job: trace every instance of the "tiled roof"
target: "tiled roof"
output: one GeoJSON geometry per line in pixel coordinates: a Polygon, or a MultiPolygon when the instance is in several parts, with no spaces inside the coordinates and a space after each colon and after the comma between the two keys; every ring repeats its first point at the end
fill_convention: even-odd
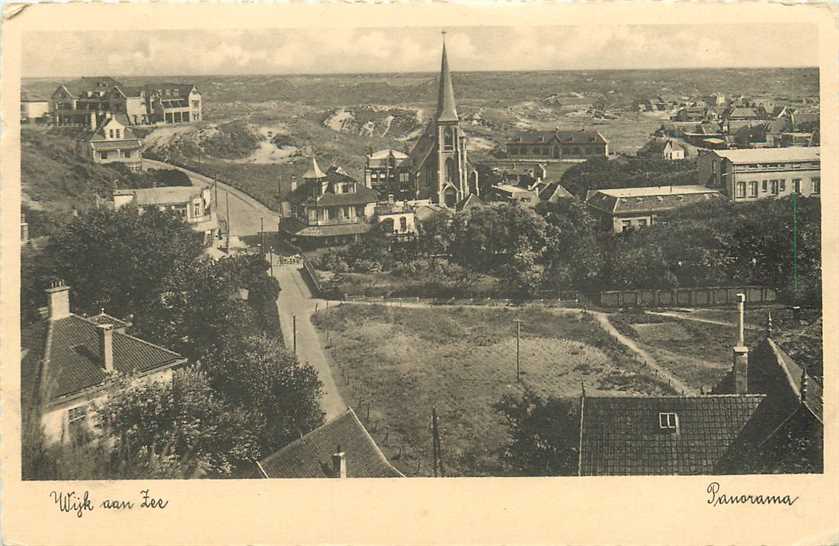
{"type": "Polygon", "coordinates": [[[169,108],[185,108],[189,106],[189,101],[185,98],[174,98],[172,99],[162,99],[160,102],[164,109],[169,108]]]}
{"type": "Polygon", "coordinates": [[[388,159],[392,155],[396,160],[403,159],[407,159],[408,155],[398,150],[392,149],[384,149],[370,154],[367,156],[371,159],[388,159]]]}
{"type": "Polygon", "coordinates": [[[142,142],[138,139],[133,139],[131,140],[103,141],[89,141],[90,145],[92,145],[95,151],[129,150],[134,150],[142,148],[142,142]]]}
{"type": "Polygon", "coordinates": [[[573,195],[557,182],[552,182],[547,184],[539,193],[539,198],[541,201],[556,202],[562,199],[574,199],[573,195]]]}
{"type": "MultiPolygon", "coordinates": [[[[50,322],[50,342],[45,354],[45,397],[43,402],[48,403],[62,397],[69,396],[100,385],[106,378],[106,373],[102,363],[97,327],[93,321],[72,314],[65,318],[50,322]]],[[[149,372],[187,362],[182,356],[169,350],[131,336],[113,331],[113,363],[115,371],[127,374],[149,372]]]]}
{"type": "Polygon", "coordinates": [[[469,193],[457,206],[457,210],[464,210],[469,209],[475,207],[481,207],[486,204],[481,200],[479,196],[473,193],[469,193]]]}
{"type": "Polygon", "coordinates": [[[787,147],[785,148],[764,148],[729,150],[718,150],[711,152],[730,161],[735,164],[774,162],[820,161],[820,147],[787,147]]]}
{"type": "Polygon", "coordinates": [[[583,397],[580,438],[580,475],[677,475],[714,474],[737,447],[738,438],[761,406],[765,405],[766,395],[705,395],[688,397],[583,397]],[[659,413],[676,413],[678,421],[678,431],[661,429],[659,413]]]}
{"type": "Polygon", "coordinates": [[[410,151],[409,156],[416,173],[423,167],[428,157],[436,147],[436,142],[433,134],[434,130],[434,123],[429,123],[424,130],[422,134],[410,151]]]}
{"type": "Polygon", "coordinates": [[[261,461],[260,465],[269,478],[323,478],[336,477],[332,465],[332,456],[338,449],[345,454],[346,460],[347,478],[376,478],[405,477],[397,469],[390,464],[351,408],[346,413],[330,421],[261,461]]]}
{"type": "Polygon", "coordinates": [[[689,186],[666,186],[635,188],[603,189],[591,193],[587,199],[587,204],[595,209],[612,214],[624,213],[666,211],[722,197],[718,191],[702,186],[687,185],[689,186]]]}
{"type": "Polygon", "coordinates": [[[727,118],[756,119],[762,119],[762,116],[760,110],[756,108],[744,107],[737,107],[730,110],[726,116],[727,118]]]}
{"type": "Polygon", "coordinates": [[[122,329],[126,328],[131,325],[126,322],[111,316],[103,312],[100,313],[100,314],[88,317],[84,317],[88,320],[98,325],[101,324],[111,324],[114,329],[122,329]]]}
{"type": "Polygon", "coordinates": [[[196,186],[174,186],[170,187],[166,187],[135,189],[115,190],[114,195],[125,195],[130,194],[134,196],[134,203],[139,206],[182,204],[191,202],[193,199],[201,197],[203,188],[196,186]]]}
{"type": "Polygon", "coordinates": [[[357,181],[337,167],[330,167],[324,175],[313,158],[313,164],[304,176],[305,182],[299,186],[289,195],[288,200],[293,203],[314,206],[333,206],[364,205],[376,202],[379,195],[372,189],[357,181]],[[334,188],[337,183],[350,183],[354,185],[355,192],[335,193],[334,188]],[[327,190],[321,195],[316,198],[313,195],[313,189],[322,182],[314,181],[327,178],[327,190]]]}
{"type": "Polygon", "coordinates": [[[365,234],[371,230],[371,225],[368,223],[354,223],[326,225],[316,225],[308,226],[292,218],[285,218],[281,225],[281,229],[288,234],[303,237],[327,237],[365,234]]]}

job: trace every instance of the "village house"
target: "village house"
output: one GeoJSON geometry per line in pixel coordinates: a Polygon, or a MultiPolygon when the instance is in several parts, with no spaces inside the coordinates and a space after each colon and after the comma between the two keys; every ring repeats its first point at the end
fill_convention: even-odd
{"type": "Polygon", "coordinates": [[[292,244],[306,248],[340,245],[355,241],[370,231],[374,217],[376,204],[378,198],[376,192],[351,177],[340,168],[333,166],[325,173],[320,169],[314,156],[310,167],[303,176],[303,183],[297,187],[295,179],[292,183],[292,191],[288,199],[290,207],[290,215],[281,222],[280,229],[289,239],[292,244]]]}
{"type": "Polygon", "coordinates": [[[434,203],[454,210],[471,193],[479,194],[478,173],[469,163],[467,155],[466,137],[461,127],[456,105],[454,91],[444,42],[442,50],[441,67],[436,111],[433,118],[411,150],[407,160],[412,170],[412,175],[415,191],[414,199],[429,199],[434,203]]]}
{"type": "Polygon", "coordinates": [[[123,115],[129,125],[163,124],[185,123],[202,120],[202,98],[195,85],[176,83],[149,84],[137,86],[128,86],[110,77],[84,77],[77,80],[60,85],[51,96],[50,114],[52,123],[58,125],[89,126],[91,111],[99,115],[106,113],[123,115]]]}
{"type": "Polygon", "coordinates": [[[408,155],[400,151],[391,149],[387,149],[374,152],[369,152],[365,157],[364,182],[367,187],[379,191],[381,195],[393,194],[400,198],[414,198],[416,190],[412,182],[412,164],[408,155]]]}
{"type": "Polygon", "coordinates": [[[520,205],[533,208],[539,203],[539,196],[538,192],[525,187],[509,184],[495,184],[490,191],[490,199],[494,201],[520,205]]]}
{"type": "Polygon", "coordinates": [[[400,240],[409,239],[415,236],[417,232],[415,208],[418,204],[430,204],[430,202],[422,202],[398,201],[390,199],[386,202],[380,202],[376,204],[374,211],[375,218],[386,235],[393,237],[400,240]]]}
{"type": "Polygon", "coordinates": [[[350,407],[344,414],[333,419],[256,463],[256,477],[269,479],[282,478],[290,479],[301,478],[400,478],[405,476],[391,464],[350,407]]]}
{"type": "Polygon", "coordinates": [[[128,125],[124,115],[117,115],[105,114],[98,117],[96,112],[89,112],[88,130],[80,136],[77,142],[77,151],[79,155],[89,161],[99,164],[121,163],[133,171],[139,171],[142,167],[142,152],[143,144],[142,140],[136,137],[128,125]]]}
{"type": "Polygon", "coordinates": [[[541,131],[521,132],[514,135],[505,143],[506,154],[513,159],[530,159],[539,160],[552,159],[557,160],[570,159],[608,158],[608,141],[599,131],[586,129],[572,130],[562,130],[558,128],[551,131],[541,131]]]}
{"type": "Polygon", "coordinates": [[[743,127],[760,124],[768,119],[768,113],[761,107],[744,107],[732,106],[725,110],[721,117],[721,126],[726,133],[733,133],[743,127]]]}
{"type": "Polygon", "coordinates": [[[65,443],[84,440],[90,434],[96,434],[95,425],[89,418],[94,405],[107,397],[106,380],[113,374],[134,375],[136,381],[170,381],[173,370],[187,362],[181,355],[127,334],[127,323],[103,313],[90,317],[79,316],[70,311],[69,287],[57,281],[48,290],[48,317],[22,329],[21,386],[29,407],[22,408],[27,414],[27,422],[35,426],[41,426],[47,443],[65,443]]]}
{"type": "Polygon", "coordinates": [[[719,150],[703,152],[698,159],[699,183],[718,190],[732,200],[737,202],[788,196],[794,193],[806,196],[817,196],[821,194],[820,177],[820,147],[790,147],[788,148],[765,148],[734,150],[719,150]]]}
{"type": "Polygon", "coordinates": [[[670,118],[674,121],[687,122],[701,122],[714,119],[716,115],[714,111],[703,105],[698,105],[681,108],[670,118]]]}
{"type": "Polygon", "coordinates": [[[219,231],[216,207],[212,199],[211,189],[198,186],[174,186],[139,189],[119,189],[113,191],[113,202],[115,210],[127,206],[135,206],[142,212],[150,208],[156,208],[162,211],[169,210],[177,214],[194,231],[203,235],[203,246],[211,245],[219,231]]]}
{"type": "Polygon", "coordinates": [[[637,152],[637,156],[649,159],[666,160],[678,160],[685,159],[686,153],[685,148],[677,141],[669,139],[654,138],[648,142],[637,152]]]}
{"type": "Polygon", "coordinates": [[[591,190],[585,202],[604,227],[618,234],[628,230],[646,227],[655,224],[659,217],[680,208],[722,198],[718,191],[704,186],[685,185],[591,190]]]}
{"type": "Polygon", "coordinates": [[[823,401],[821,384],[804,368],[798,365],[774,340],[770,316],[765,336],[751,349],[744,344],[743,308],[745,296],[740,294],[739,334],[733,349],[731,371],[709,394],[623,397],[589,396],[583,392],[580,401],[579,457],[578,474],[582,476],[625,475],[699,475],[763,473],[818,473],[823,471],[823,401]]]}

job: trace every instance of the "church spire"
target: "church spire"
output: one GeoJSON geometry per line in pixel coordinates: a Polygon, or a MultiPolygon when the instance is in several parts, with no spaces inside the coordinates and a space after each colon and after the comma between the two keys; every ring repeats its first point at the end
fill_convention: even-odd
{"type": "Polygon", "coordinates": [[[436,121],[454,121],[458,121],[458,117],[457,113],[452,82],[448,64],[445,42],[445,31],[443,31],[443,41],[442,56],[438,98],[436,117],[436,121]]]}

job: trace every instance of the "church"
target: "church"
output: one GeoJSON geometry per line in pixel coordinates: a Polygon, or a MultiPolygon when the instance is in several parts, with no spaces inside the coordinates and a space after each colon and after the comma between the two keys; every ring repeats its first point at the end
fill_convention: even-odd
{"type": "Polygon", "coordinates": [[[427,199],[436,204],[450,208],[456,208],[472,194],[479,194],[477,172],[468,162],[466,143],[466,137],[461,128],[456,106],[453,86],[448,64],[445,42],[443,42],[441,68],[436,112],[409,154],[410,163],[412,167],[417,199],[427,199]]]}

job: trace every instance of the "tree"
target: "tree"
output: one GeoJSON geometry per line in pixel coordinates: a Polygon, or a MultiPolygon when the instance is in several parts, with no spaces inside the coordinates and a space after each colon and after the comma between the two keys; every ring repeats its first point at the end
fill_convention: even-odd
{"type": "Polygon", "coordinates": [[[452,241],[453,235],[451,224],[452,224],[452,215],[446,211],[437,211],[425,219],[417,222],[417,230],[418,252],[427,256],[433,257],[441,255],[448,255],[452,241]]]}
{"type": "Polygon", "coordinates": [[[543,398],[536,394],[528,392],[521,398],[506,393],[494,407],[507,424],[509,431],[509,440],[502,457],[505,466],[515,473],[525,476],[539,476],[576,475],[578,460],[579,416],[574,400],[555,398],[543,398]]]}
{"type": "Polygon", "coordinates": [[[593,289],[599,284],[604,258],[597,236],[598,224],[585,205],[577,200],[562,200],[556,203],[543,203],[537,206],[536,210],[546,221],[546,243],[543,255],[545,264],[545,280],[550,286],[561,287],[569,283],[575,288],[583,290],[593,289]]]}
{"type": "Polygon", "coordinates": [[[54,261],[56,275],[72,287],[72,296],[75,307],[79,312],[96,313],[103,308],[121,318],[132,313],[160,292],[161,283],[169,271],[192,260],[201,253],[200,235],[195,233],[175,214],[152,209],[140,214],[136,208],[128,207],[117,210],[93,209],[68,224],[64,230],[50,239],[46,252],[54,261]]]}
{"type": "Polygon", "coordinates": [[[317,427],[322,423],[323,415],[319,405],[322,394],[322,386],[315,369],[308,365],[299,363],[295,355],[284,349],[276,340],[261,336],[237,340],[229,340],[220,351],[208,356],[202,364],[213,387],[229,403],[235,407],[244,408],[255,422],[260,422],[258,446],[263,454],[268,454],[317,427]]]}
{"type": "Polygon", "coordinates": [[[96,410],[96,424],[113,444],[111,466],[120,476],[141,475],[151,467],[181,475],[205,475],[215,477],[229,476],[246,469],[260,456],[257,440],[262,424],[241,408],[229,404],[212,389],[205,375],[193,366],[177,371],[171,381],[138,381],[131,377],[117,376],[111,379],[108,398],[96,410]]]}
{"type": "Polygon", "coordinates": [[[585,198],[587,191],[605,188],[614,188],[695,184],[697,174],[695,160],[651,160],[644,158],[622,158],[612,160],[601,158],[588,160],[565,171],[561,178],[561,185],[580,199],[585,198]]]}

